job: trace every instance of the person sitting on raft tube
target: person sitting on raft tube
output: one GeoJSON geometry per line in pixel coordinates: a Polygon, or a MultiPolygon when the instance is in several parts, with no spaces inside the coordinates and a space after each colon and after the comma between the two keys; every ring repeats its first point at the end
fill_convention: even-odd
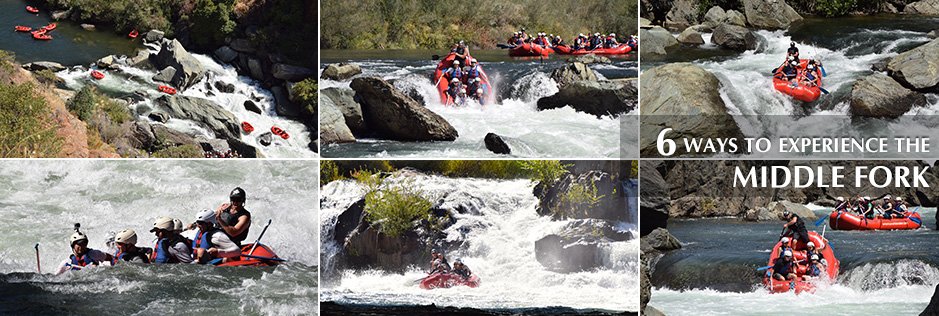
{"type": "Polygon", "coordinates": [[[189,263],[193,262],[192,255],[191,241],[180,235],[182,227],[182,222],[177,219],[173,219],[169,217],[164,216],[159,218],[154,222],[153,227],[150,231],[156,235],[157,239],[151,258],[151,262],[159,264],[170,263],[189,263]]]}
{"type": "Polygon", "coordinates": [[[224,203],[218,207],[215,213],[217,221],[216,222],[219,226],[229,237],[229,238],[239,246],[247,238],[251,223],[251,215],[249,211],[245,209],[246,193],[242,188],[237,187],[230,192],[229,203],[224,203]]]}
{"type": "Polygon", "coordinates": [[[462,80],[464,74],[462,68],[460,67],[461,63],[462,62],[456,60],[452,63],[451,68],[450,68],[445,72],[446,78],[449,80],[455,79],[462,80]]]}
{"type": "Polygon", "coordinates": [[[532,44],[539,45],[545,47],[547,46],[547,43],[545,41],[544,33],[537,33],[537,36],[532,40],[532,44]]]}
{"type": "Polygon", "coordinates": [[[583,49],[586,45],[586,36],[582,33],[581,33],[574,39],[573,46],[573,50],[578,50],[583,49]]]}
{"type": "Polygon", "coordinates": [[[787,235],[791,235],[793,241],[797,241],[804,244],[809,242],[809,237],[805,225],[804,221],[797,215],[788,210],[783,210],[783,217],[787,222],[783,226],[786,231],[788,231],[787,235]]]}
{"type": "Polygon", "coordinates": [[[843,197],[837,197],[836,199],[837,203],[838,203],[834,209],[835,211],[842,212],[849,212],[852,207],[850,201],[845,201],[847,200],[843,197]]]}
{"type": "Polygon", "coordinates": [[[805,277],[807,279],[810,277],[818,277],[822,275],[822,271],[825,271],[825,266],[820,258],[822,258],[817,254],[810,254],[808,257],[808,265],[805,277]]]}
{"type": "Polygon", "coordinates": [[[868,219],[874,219],[877,214],[876,209],[873,204],[869,196],[866,196],[859,199],[859,213],[863,216],[868,219]]]}
{"type": "Polygon", "coordinates": [[[787,50],[787,60],[794,60],[798,62],[800,57],[799,56],[799,50],[796,46],[796,42],[791,42],[790,46],[787,50]]]}
{"type": "Polygon", "coordinates": [[[150,248],[136,246],[137,238],[136,232],[131,229],[125,229],[115,235],[115,241],[118,250],[113,256],[111,264],[115,265],[121,261],[140,263],[151,263],[150,257],[153,250],[150,248]]]}
{"type": "Polygon", "coordinates": [[[792,251],[791,239],[788,237],[783,237],[780,239],[781,247],[781,251],[792,251]]]}
{"type": "Polygon", "coordinates": [[[565,45],[565,43],[563,39],[562,39],[560,35],[557,35],[556,37],[555,35],[551,42],[552,46],[560,46],[565,45]]]}
{"type": "Polygon", "coordinates": [[[469,267],[464,264],[461,259],[460,260],[459,258],[454,261],[453,266],[452,273],[453,273],[463,278],[464,280],[469,278],[472,274],[472,272],[469,268],[469,267]]]}
{"type": "Polygon", "coordinates": [[[895,201],[893,208],[893,218],[904,218],[908,216],[908,207],[901,197],[897,197],[896,196],[895,201]]]}
{"type": "Polygon", "coordinates": [[[822,253],[819,251],[814,243],[814,242],[809,241],[806,245],[806,258],[808,258],[814,255],[817,256],[822,257],[822,253]]]}
{"type": "Polygon", "coordinates": [[[594,33],[594,35],[590,38],[588,43],[589,45],[589,50],[594,50],[598,48],[601,48],[603,43],[603,38],[602,38],[600,33],[594,33]]]}
{"type": "Polygon", "coordinates": [[[776,74],[779,79],[784,79],[788,81],[792,81],[798,77],[799,73],[799,63],[793,60],[788,62],[782,67],[781,71],[776,74]]]}
{"type": "Polygon", "coordinates": [[[432,249],[431,256],[432,254],[431,269],[428,274],[441,273],[450,273],[451,268],[444,255],[436,249],[432,249]]]}
{"type": "Polygon", "coordinates": [[[193,252],[194,262],[201,264],[209,263],[216,259],[221,259],[224,263],[228,258],[240,256],[241,252],[239,246],[229,238],[225,232],[215,227],[213,222],[216,220],[215,212],[208,210],[204,210],[196,213],[196,224],[198,229],[193,247],[193,252]]]}
{"type": "Polygon", "coordinates": [[[630,35],[628,40],[627,40],[626,44],[632,48],[635,49],[637,43],[636,36],[634,35],[630,35]]]}
{"type": "Polygon", "coordinates": [[[510,45],[514,46],[518,46],[523,44],[523,42],[520,37],[519,32],[514,32],[512,36],[507,40],[507,44],[510,45]]]}
{"type": "Polygon", "coordinates": [[[455,104],[459,97],[464,93],[464,88],[462,84],[458,78],[452,78],[447,91],[447,93],[455,104]]]}
{"type": "Polygon", "coordinates": [[[469,96],[474,98],[475,100],[475,94],[476,90],[481,89],[481,79],[477,78],[472,78],[468,79],[468,82],[465,90],[469,96]]]}
{"type": "Polygon", "coordinates": [[[875,206],[878,210],[879,213],[883,214],[883,219],[888,219],[892,218],[894,210],[894,206],[892,201],[892,197],[889,194],[884,196],[881,203],[875,206]]]}
{"type": "Polygon", "coordinates": [[[465,64],[466,57],[470,55],[469,49],[462,40],[452,48],[450,52],[456,53],[455,63],[459,60],[460,64],[465,64]]]}
{"type": "Polygon", "coordinates": [[[818,86],[818,78],[816,74],[816,65],[811,61],[806,67],[805,71],[802,72],[802,76],[800,80],[803,84],[811,87],[818,86]]]}
{"type": "Polygon", "coordinates": [[[86,235],[78,230],[77,226],[75,232],[70,237],[70,242],[72,250],[72,254],[64,261],[60,265],[57,271],[56,275],[72,270],[80,270],[84,267],[91,265],[96,266],[103,262],[110,262],[114,259],[110,254],[94,249],[88,248],[88,239],[86,235]]]}
{"type": "Polygon", "coordinates": [[[792,252],[788,250],[783,252],[783,256],[779,257],[774,264],[772,268],[773,272],[773,278],[777,280],[782,281],[791,280],[797,277],[795,273],[795,264],[793,261],[792,252]]]}
{"type": "Polygon", "coordinates": [[[474,58],[469,59],[469,66],[465,68],[464,72],[465,76],[462,80],[468,82],[474,79],[478,79],[481,75],[480,69],[478,63],[478,61],[474,58]]]}
{"type": "Polygon", "coordinates": [[[620,45],[616,38],[616,37],[615,33],[611,33],[605,38],[604,45],[607,48],[614,48],[619,46],[620,45]]]}

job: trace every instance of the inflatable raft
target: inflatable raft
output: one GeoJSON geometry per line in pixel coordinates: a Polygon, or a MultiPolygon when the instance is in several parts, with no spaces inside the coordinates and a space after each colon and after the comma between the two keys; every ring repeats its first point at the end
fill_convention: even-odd
{"type": "Polygon", "coordinates": [[[27,12],[35,14],[35,13],[39,13],[39,9],[31,6],[26,6],[26,10],[27,12]]]}
{"type": "MultiPolygon", "coordinates": [[[[767,270],[763,277],[763,285],[772,293],[782,293],[793,291],[797,294],[804,292],[814,293],[818,282],[824,282],[829,283],[837,277],[840,271],[840,263],[835,256],[832,248],[828,241],[815,232],[809,232],[809,238],[821,253],[823,258],[827,263],[826,269],[822,272],[828,276],[813,280],[807,280],[803,277],[807,272],[808,264],[802,260],[807,260],[805,248],[805,244],[799,243],[792,245],[793,251],[793,260],[797,262],[796,272],[797,278],[793,280],[780,281],[771,277],[773,273],[772,269],[767,270]]],[[[767,265],[772,266],[775,262],[782,254],[783,243],[777,242],[773,249],[767,265]]]]}
{"type": "Polygon", "coordinates": [[[242,256],[234,258],[236,260],[217,264],[216,266],[232,267],[247,266],[274,266],[284,261],[284,260],[280,258],[267,246],[263,244],[260,244],[255,248],[253,253],[251,253],[251,248],[255,245],[253,243],[242,246],[242,256]]]}
{"type": "Polygon", "coordinates": [[[549,47],[528,43],[524,43],[521,45],[519,45],[509,50],[509,56],[516,57],[530,57],[547,56],[554,51],[549,47]]]}
{"type": "MultiPolygon", "coordinates": [[[[452,99],[447,92],[449,84],[448,78],[441,79],[447,69],[451,67],[456,56],[454,53],[450,53],[439,62],[433,75],[432,80],[436,83],[436,87],[442,104],[447,105],[452,105],[456,101],[452,99]]],[[[486,104],[492,103],[494,95],[492,86],[485,72],[480,65],[480,77],[482,81],[481,86],[484,90],[486,104]]],[[[467,60],[472,59],[472,56],[467,56],[467,60]]]]}
{"type": "Polygon", "coordinates": [[[99,80],[103,79],[105,77],[104,73],[101,72],[96,70],[92,70],[90,74],[94,79],[99,80]]]}
{"type": "Polygon", "coordinates": [[[855,213],[840,211],[833,211],[829,217],[829,225],[832,229],[839,230],[908,230],[917,229],[922,226],[922,221],[919,213],[912,213],[907,217],[903,218],[885,219],[879,216],[873,219],[868,219],[855,213]]]}
{"type": "Polygon", "coordinates": [[[33,29],[31,27],[25,26],[15,26],[15,31],[18,32],[29,32],[33,29]]]}
{"type": "Polygon", "coordinates": [[[158,91],[171,95],[173,95],[177,93],[177,91],[176,89],[165,85],[162,85],[158,87],[158,91]]]}
{"type": "Polygon", "coordinates": [[[802,78],[802,72],[804,72],[809,60],[803,59],[800,64],[799,69],[800,74],[797,78],[796,82],[791,82],[778,75],[782,73],[782,65],[778,68],[773,78],[773,84],[775,89],[796,99],[803,102],[815,102],[821,95],[822,76],[820,68],[815,68],[815,74],[818,84],[817,86],[810,86],[800,82],[798,78],[802,78]]]}
{"type": "Polygon", "coordinates": [[[447,288],[458,286],[465,286],[473,288],[478,287],[480,283],[479,277],[475,274],[471,275],[467,280],[458,275],[449,273],[434,273],[424,278],[420,283],[420,288],[424,289],[447,288]]]}
{"type": "Polygon", "coordinates": [[[559,54],[570,55],[584,55],[588,54],[605,55],[622,55],[630,53],[634,49],[626,44],[622,44],[618,46],[611,48],[600,48],[592,50],[581,49],[575,50],[568,46],[563,45],[552,48],[559,54]]]}

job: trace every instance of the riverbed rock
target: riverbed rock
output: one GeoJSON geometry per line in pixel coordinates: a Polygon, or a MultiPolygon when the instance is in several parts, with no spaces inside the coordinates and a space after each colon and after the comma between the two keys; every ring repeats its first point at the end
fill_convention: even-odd
{"type": "Polygon", "coordinates": [[[890,76],[902,84],[911,88],[921,90],[935,90],[939,89],[939,38],[930,42],[896,56],[888,63],[887,68],[890,76]]]}
{"type": "Polygon", "coordinates": [[[580,174],[567,174],[554,183],[549,185],[539,184],[535,189],[535,196],[541,197],[535,212],[543,216],[550,216],[555,219],[584,219],[589,218],[616,221],[627,221],[627,206],[626,197],[621,186],[621,181],[613,177],[610,173],[599,170],[591,170],[580,174]]]}
{"type": "Polygon", "coordinates": [[[664,25],[667,29],[680,31],[692,25],[698,24],[699,21],[698,16],[699,16],[698,1],[692,0],[676,0],[672,2],[671,9],[668,11],[664,25]]]}
{"type": "Polygon", "coordinates": [[[725,17],[725,23],[733,25],[742,26],[746,26],[747,21],[745,16],[742,12],[735,10],[727,10],[725,17]]]}
{"type": "Polygon", "coordinates": [[[748,221],[758,222],[763,221],[777,221],[781,220],[778,214],[769,209],[765,207],[760,207],[748,210],[743,218],[748,221]]]}
{"type": "Polygon", "coordinates": [[[163,31],[157,30],[154,29],[147,32],[144,38],[145,41],[153,43],[158,42],[164,39],[165,34],[163,31]]]}
{"type": "Polygon", "coordinates": [[[219,91],[225,93],[234,93],[235,91],[235,85],[231,83],[229,83],[222,81],[214,81],[213,86],[219,91]]]}
{"type": "Polygon", "coordinates": [[[243,158],[264,158],[263,153],[255,147],[244,142],[239,139],[231,138],[227,140],[229,146],[233,151],[237,153],[243,158]]]}
{"type": "Polygon", "coordinates": [[[126,60],[127,66],[138,67],[144,67],[149,61],[150,53],[146,50],[138,50],[136,55],[132,57],[128,57],[126,60]]]}
{"type": "Polygon", "coordinates": [[[88,31],[94,31],[96,30],[96,26],[92,24],[82,23],[84,24],[80,24],[80,27],[85,30],[88,31]]]}
{"type": "Polygon", "coordinates": [[[717,45],[728,49],[742,51],[755,49],[758,43],[755,34],[745,27],[727,24],[723,24],[714,29],[711,39],[711,42],[717,45]]]}
{"type": "Polygon", "coordinates": [[[335,87],[320,90],[320,97],[323,102],[329,101],[338,108],[345,120],[345,123],[354,135],[363,136],[369,133],[368,128],[364,120],[361,105],[354,100],[355,92],[350,89],[346,89],[335,87]]]}
{"type": "Polygon", "coordinates": [[[580,80],[562,86],[556,94],[542,98],[537,101],[538,110],[547,110],[569,106],[578,111],[594,115],[598,117],[608,116],[617,116],[634,110],[637,104],[637,90],[634,85],[630,84],[625,80],[609,81],[594,81],[580,80]]]}
{"type": "Polygon", "coordinates": [[[939,284],[937,284],[936,289],[924,311],[921,312],[920,316],[935,316],[939,315],[939,284]]]}
{"type": "Polygon", "coordinates": [[[35,62],[29,63],[22,65],[22,69],[23,68],[30,71],[36,71],[49,70],[53,72],[57,72],[66,69],[66,67],[58,63],[54,62],[42,61],[38,61],[40,62],[35,62]]]}
{"type": "Polygon", "coordinates": [[[384,139],[388,139],[404,141],[451,141],[456,139],[459,135],[456,129],[452,126],[442,117],[421,105],[382,79],[373,77],[361,77],[352,80],[350,85],[356,93],[356,98],[362,107],[363,116],[370,130],[375,132],[384,139]]]}
{"type": "Polygon", "coordinates": [[[935,30],[934,30],[927,33],[927,37],[932,39],[936,39],[939,38],[939,29],[935,30]]]}
{"type": "Polygon", "coordinates": [[[294,82],[298,82],[305,79],[315,75],[315,73],[313,70],[303,67],[290,65],[286,64],[278,63],[273,65],[272,70],[272,74],[275,78],[287,81],[294,82]]]}
{"type": "Polygon", "coordinates": [[[59,21],[64,19],[68,17],[69,13],[69,11],[65,10],[59,10],[55,11],[52,11],[51,16],[53,20],[59,21]]]}
{"type": "Polygon", "coordinates": [[[268,131],[261,134],[257,137],[258,143],[262,145],[263,146],[270,146],[273,141],[273,136],[272,132],[268,131]]]}
{"type": "Polygon", "coordinates": [[[559,87],[563,87],[578,81],[597,81],[597,77],[593,70],[589,68],[586,64],[578,62],[571,62],[564,66],[556,69],[549,75],[554,81],[558,83],[559,87]]]}
{"type": "Polygon", "coordinates": [[[165,123],[170,119],[169,115],[163,112],[152,112],[148,114],[148,118],[156,122],[165,123]]]}
{"type": "Polygon", "coordinates": [[[340,63],[338,64],[330,64],[326,66],[322,73],[322,78],[332,80],[340,81],[349,79],[354,76],[362,73],[361,67],[356,64],[350,64],[340,63]]]}
{"type": "Polygon", "coordinates": [[[608,58],[604,56],[600,56],[595,54],[587,54],[585,55],[580,55],[573,58],[568,61],[571,62],[576,62],[586,64],[602,63],[603,64],[610,64],[612,61],[608,58]]]}
{"type": "Polygon", "coordinates": [[[115,66],[115,64],[114,66],[115,60],[114,55],[110,55],[103,57],[95,62],[95,65],[100,68],[105,69],[110,69],[115,66]]]}
{"type": "Polygon", "coordinates": [[[222,46],[214,51],[214,56],[223,62],[230,63],[238,57],[238,52],[237,52],[228,46],[222,46]]]}
{"type": "Polygon", "coordinates": [[[320,139],[324,144],[343,143],[355,142],[356,138],[350,130],[342,113],[337,106],[333,103],[332,99],[325,96],[321,98],[319,105],[320,119],[319,124],[320,139]]]}
{"type": "Polygon", "coordinates": [[[232,149],[226,140],[218,139],[210,139],[200,135],[195,138],[201,147],[203,151],[208,152],[214,152],[223,153],[232,149]]]}
{"type": "Polygon", "coordinates": [[[153,82],[154,81],[168,83],[172,83],[176,75],[177,71],[174,67],[168,66],[162,70],[152,77],[153,82]]]}
{"type": "Polygon", "coordinates": [[[644,236],[648,234],[653,230],[657,228],[666,228],[669,214],[670,197],[669,194],[669,186],[661,174],[658,169],[662,162],[658,161],[641,161],[639,170],[641,182],[640,189],[640,197],[639,204],[641,221],[640,222],[640,235],[644,236]]]}
{"type": "Polygon", "coordinates": [[[247,64],[249,72],[252,78],[259,80],[264,80],[264,71],[261,61],[255,58],[248,58],[247,64]]]}
{"type": "Polygon", "coordinates": [[[904,8],[904,13],[911,14],[925,15],[934,16],[939,15],[939,0],[923,0],[908,4],[904,8]]]}
{"type": "Polygon", "coordinates": [[[657,228],[648,234],[642,237],[643,242],[653,249],[663,252],[680,249],[682,246],[679,240],[672,235],[667,229],[661,228],[657,228]]]}
{"type": "Polygon", "coordinates": [[[262,110],[254,101],[250,100],[246,100],[243,104],[244,108],[249,111],[259,114],[262,114],[262,110]]]}
{"type": "Polygon", "coordinates": [[[687,28],[678,35],[677,39],[680,43],[688,45],[700,45],[705,43],[702,36],[700,32],[690,26],[689,28],[687,28]]]}
{"type": "Polygon", "coordinates": [[[250,40],[242,38],[237,39],[233,39],[229,45],[233,50],[243,53],[251,54],[255,52],[257,49],[253,43],[250,40]]]}
{"type": "Polygon", "coordinates": [[[874,74],[864,77],[855,82],[851,92],[850,103],[852,115],[868,117],[897,118],[907,112],[914,106],[925,105],[926,99],[923,94],[907,89],[894,80],[894,79],[879,73],[874,74]]]}
{"type": "Polygon", "coordinates": [[[176,95],[172,96],[164,95],[154,101],[156,105],[172,117],[192,120],[214,132],[218,138],[233,139],[240,137],[240,133],[239,120],[234,115],[212,101],[205,99],[193,97],[176,95]]]}
{"type": "Polygon", "coordinates": [[[670,32],[662,27],[655,26],[648,29],[640,29],[641,47],[640,52],[641,56],[640,57],[648,55],[652,56],[659,55],[659,56],[667,54],[667,49],[679,45],[679,43],[676,38],[672,36],[670,32]]]}
{"type": "Polygon", "coordinates": [[[605,267],[601,256],[603,248],[608,247],[611,242],[625,241],[633,238],[629,232],[617,230],[610,222],[601,220],[588,219],[573,221],[569,223],[557,233],[545,236],[535,242],[535,255],[538,262],[549,270],[564,273],[572,273],[605,267]]]}
{"type": "Polygon", "coordinates": [[[790,24],[796,21],[802,20],[802,18],[792,7],[787,4],[785,0],[742,0],[745,15],[748,23],[756,28],[769,29],[783,29],[788,28],[790,24]]]}
{"type": "Polygon", "coordinates": [[[814,221],[818,219],[818,216],[806,206],[802,204],[798,203],[794,203],[789,201],[784,200],[782,201],[772,202],[767,205],[767,209],[776,214],[778,214],[778,218],[782,219],[783,212],[787,210],[792,213],[797,215],[805,221],[814,221]]]}
{"type": "Polygon", "coordinates": [[[303,116],[300,109],[289,97],[289,93],[284,85],[282,85],[272,86],[271,91],[275,100],[275,111],[278,115],[286,117],[292,117],[294,118],[303,116]]]}
{"type": "Polygon", "coordinates": [[[645,316],[644,310],[646,310],[648,302],[650,301],[651,291],[652,286],[650,281],[651,275],[648,265],[645,260],[640,260],[640,310],[642,311],[641,315],[645,316]]]}
{"type": "Polygon", "coordinates": [[[487,149],[494,153],[499,154],[504,154],[506,155],[511,154],[511,149],[502,138],[500,135],[493,133],[487,133],[484,138],[484,142],[487,149]]]}
{"type": "Polygon", "coordinates": [[[155,66],[159,69],[164,69],[167,67],[172,67],[176,69],[176,73],[171,83],[179,89],[183,90],[191,86],[200,80],[205,76],[206,70],[203,65],[188,52],[178,40],[168,40],[164,39],[161,43],[161,49],[154,59],[155,66]]]}
{"type": "Polygon", "coordinates": [[[706,25],[713,29],[722,24],[726,23],[727,15],[725,10],[719,6],[713,6],[706,12],[703,18],[702,24],[706,25]]]}

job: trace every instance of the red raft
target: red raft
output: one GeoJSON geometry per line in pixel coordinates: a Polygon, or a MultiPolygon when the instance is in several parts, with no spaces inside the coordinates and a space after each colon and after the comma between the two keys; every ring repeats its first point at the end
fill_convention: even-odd
{"type": "Polygon", "coordinates": [[[783,66],[780,66],[773,78],[773,84],[775,89],[796,99],[803,102],[815,102],[821,95],[822,76],[820,67],[816,67],[815,74],[818,82],[818,86],[809,86],[800,81],[803,72],[807,66],[808,60],[802,59],[799,68],[800,75],[797,77],[796,82],[791,82],[780,76],[783,66]]]}
{"type": "Polygon", "coordinates": [[[136,29],[134,29],[128,34],[128,38],[135,39],[138,37],[139,33],[136,29]]]}
{"type": "Polygon", "coordinates": [[[176,89],[165,85],[162,85],[158,87],[158,91],[171,95],[173,95],[177,93],[177,91],[176,89]]]}
{"type": "Polygon", "coordinates": [[[551,48],[535,44],[528,43],[524,43],[521,45],[519,45],[509,50],[509,56],[516,57],[530,57],[547,56],[554,51],[551,48]]]}
{"type": "Polygon", "coordinates": [[[39,13],[39,9],[31,6],[26,6],[26,11],[30,13],[39,13]]]}
{"type": "Polygon", "coordinates": [[[561,45],[553,48],[558,54],[571,55],[584,55],[588,54],[605,55],[624,55],[629,53],[633,50],[631,46],[624,44],[618,45],[620,46],[609,48],[600,48],[592,50],[588,50],[584,49],[573,50],[570,46],[561,45]]]}
{"type": "Polygon", "coordinates": [[[105,76],[103,73],[96,70],[92,70],[90,74],[94,79],[99,80],[103,79],[105,76]]]}
{"type": "MultiPolygon", "coordinates": [[[[821,253],[823,259],[827,262],[826,269],[823,273],[827,274],[827,280],[824,278],[809,281],[804,278],[808,268],[807,262],[800,262],[806,259],[806,244],[798,242],[793,245],[793,260],[797,262],[796,274],[797,278],[793,280],[781,281],[772,278],[772,269],[767,270],[763,278],[763,285],[772,293],[782,293],[793,291],[797,294],[804,292],[814,293],[818,282],[830,282],[836,279],[840,271],[840,263],[835,256],[832,248],[828,241],[815,232],[809,232],[809,238],[821,253]]],[[[768,263],[771,267],[781,255],[783,243],[777,242],[772,251],[768,263]]]]}
{"type": "Polygon", "coordinates": [[[911,230],[920,228],[923,224],[919,213],[912,213],[907,217],[903,218],[885,219],[881,216],[871,219],[853,213],[841,211],[833,211],[829,217],[829,225],[832,229],[839,230],[911,230]]]}
{"type": "Polygon", "coordinates": [[[33,29],[31,27],[25,26],[15,26],[15,31],[18,32],[29,32],[33,29]]]}
{"type": "Polygon", "coordinates": [[[248,266],[275,266],[284,261],[280,258],[267,246],[263,244],[260,244],[255,248],[253,253],[251,253],[251,248],[255,245],[253,244],[242,245],[242,256],[234,258],[235,260],[217,264],[217,266],[233,267],[248,266]]]}
{"type": "Polygon", "coordinates": [[[254,130],[254,128],[249,122],[245,121],[241,123],[242,130],[247,134],[249,134],[253,132],[254,130]]]}
{"type": "MultiPolygon", "coordinates": [[[[449,82],[448,78],[441,79],[447,69],[451,67],[456,56],[455,53],[450,53],[439,62],[432,78],[436,85],[441,102],[446,105],[454,104],[454,101],[447,92],[449,86],[449,82]]],[[[481,87],[483,86],[486,104],[492,103],[494,97],[493,88],[489,81],[488,76],[480,65],[479,67],[480,79],[482,80],[481,87]]],[[[467,60],[474,58],[467,55],[467,60]]]]}
{"type": "Polygon", "coordinates": [[[479,286],[480,280],[478,276],[474,274],[467,279],[464,279],[459,275],[448,273],[434,273],[424,278],[420,283],[420,288],[424,289],[447,288],[458,286],[465,286],[475,288],[479,286]]]}

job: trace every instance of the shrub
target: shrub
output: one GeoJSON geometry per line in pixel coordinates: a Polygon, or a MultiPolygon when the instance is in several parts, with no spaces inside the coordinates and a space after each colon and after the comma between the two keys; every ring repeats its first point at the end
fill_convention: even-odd
{"type": "Polygon", "coordinates": [[[204,153],[201,147],[191,144],[187,144],[185,145],[175,146],[162,149],[157,151],[152,154],[152,157],[157,158],[204,158],[204,153]]]}
{"type": "Polygon", "coordinates": [[[54,84],[60,80],[55,74],[55,73],[48,69],[44,69],[33,73],[37,80],[41,83],[50,85],[54,84]]]}
{"type": "Polygon", "coordinates": [[[560,199],[560,204],[568,206],[571,212],[587,214],[587,213],[591,208],[595,207],[604,196],[597,194],[597,190],[595,182],[591,181],[589,185],[574,183],[570,186],[569,190],[562,195],[560,199]]]}
{"type": "Polygon", "coordinates": [[[365,200],[365,210],[369,220],[373,223],[380,225],[382,232],[393,237],[398,237],[412,228],[414,220],[428,217],[431,202],[421,197],[421,192],[408,182],[396,185],[386,186],[380,177],[366,170],[362,170],[354,173],[354,178],[366,188],[365,200]]]}
{"type": "Polygon", "coordinates": [[[528,172],[529,178],[532,182],[539,183],[543,185],[552,185],[568,172],[566,168],[572,166],[569,164],[566,165],[556,160],[531,160],[529,161],[522,161],[522,167],[528,172]]]}
{"type": "Polygon", "coordinates": [[[61,145],[61,140],[55,130],[56,126],[52,120],[50,110],[44,99],[36,95],[35,88],[32,84],[10,85],[0,83],[0,126],[4,126],[0,131],[0,157],[54,157],[58,155],[61,145]]]}
{"type": "Polygon", "coordinates": [[[190,21],[191,21],[192,42],[203,48],[213,48],[224,44],[225,38],[233,32],[236,25],[232,18],[232,9],[234,5],[234,0],[197,0],[190,21]]]}
{"type": "Polygon", "coordinates": [[[131,113],[130,112],[126,105],[120,102],[99,94],[97,97],[98,99],[97,106],[114,124],[121,124],[132,119],[131,113]]]}
{"type": "Polygon", "coordinates": [[[305,114],[312,117],[316,115],[318,96],[318,87],[316,78],[308,78],[293,85],[291,89],[298,102],[306,112],[305,114]]]}
{"type": "Polygon", "coordinates": [[[68,101],[67,106],[68,110],[82,121],[88,121],[94,113],[96,100],[96,97],[94,88],[90,86],[85,86],[68,101]]]}
{"type": "Polygon", "coordinates": [[[334,161],[330,160],[322,160],[320,164],[320,186],[325,185],[331,182],[344,179],[345,178],[340,171],[338,165],[334,161]]]}

